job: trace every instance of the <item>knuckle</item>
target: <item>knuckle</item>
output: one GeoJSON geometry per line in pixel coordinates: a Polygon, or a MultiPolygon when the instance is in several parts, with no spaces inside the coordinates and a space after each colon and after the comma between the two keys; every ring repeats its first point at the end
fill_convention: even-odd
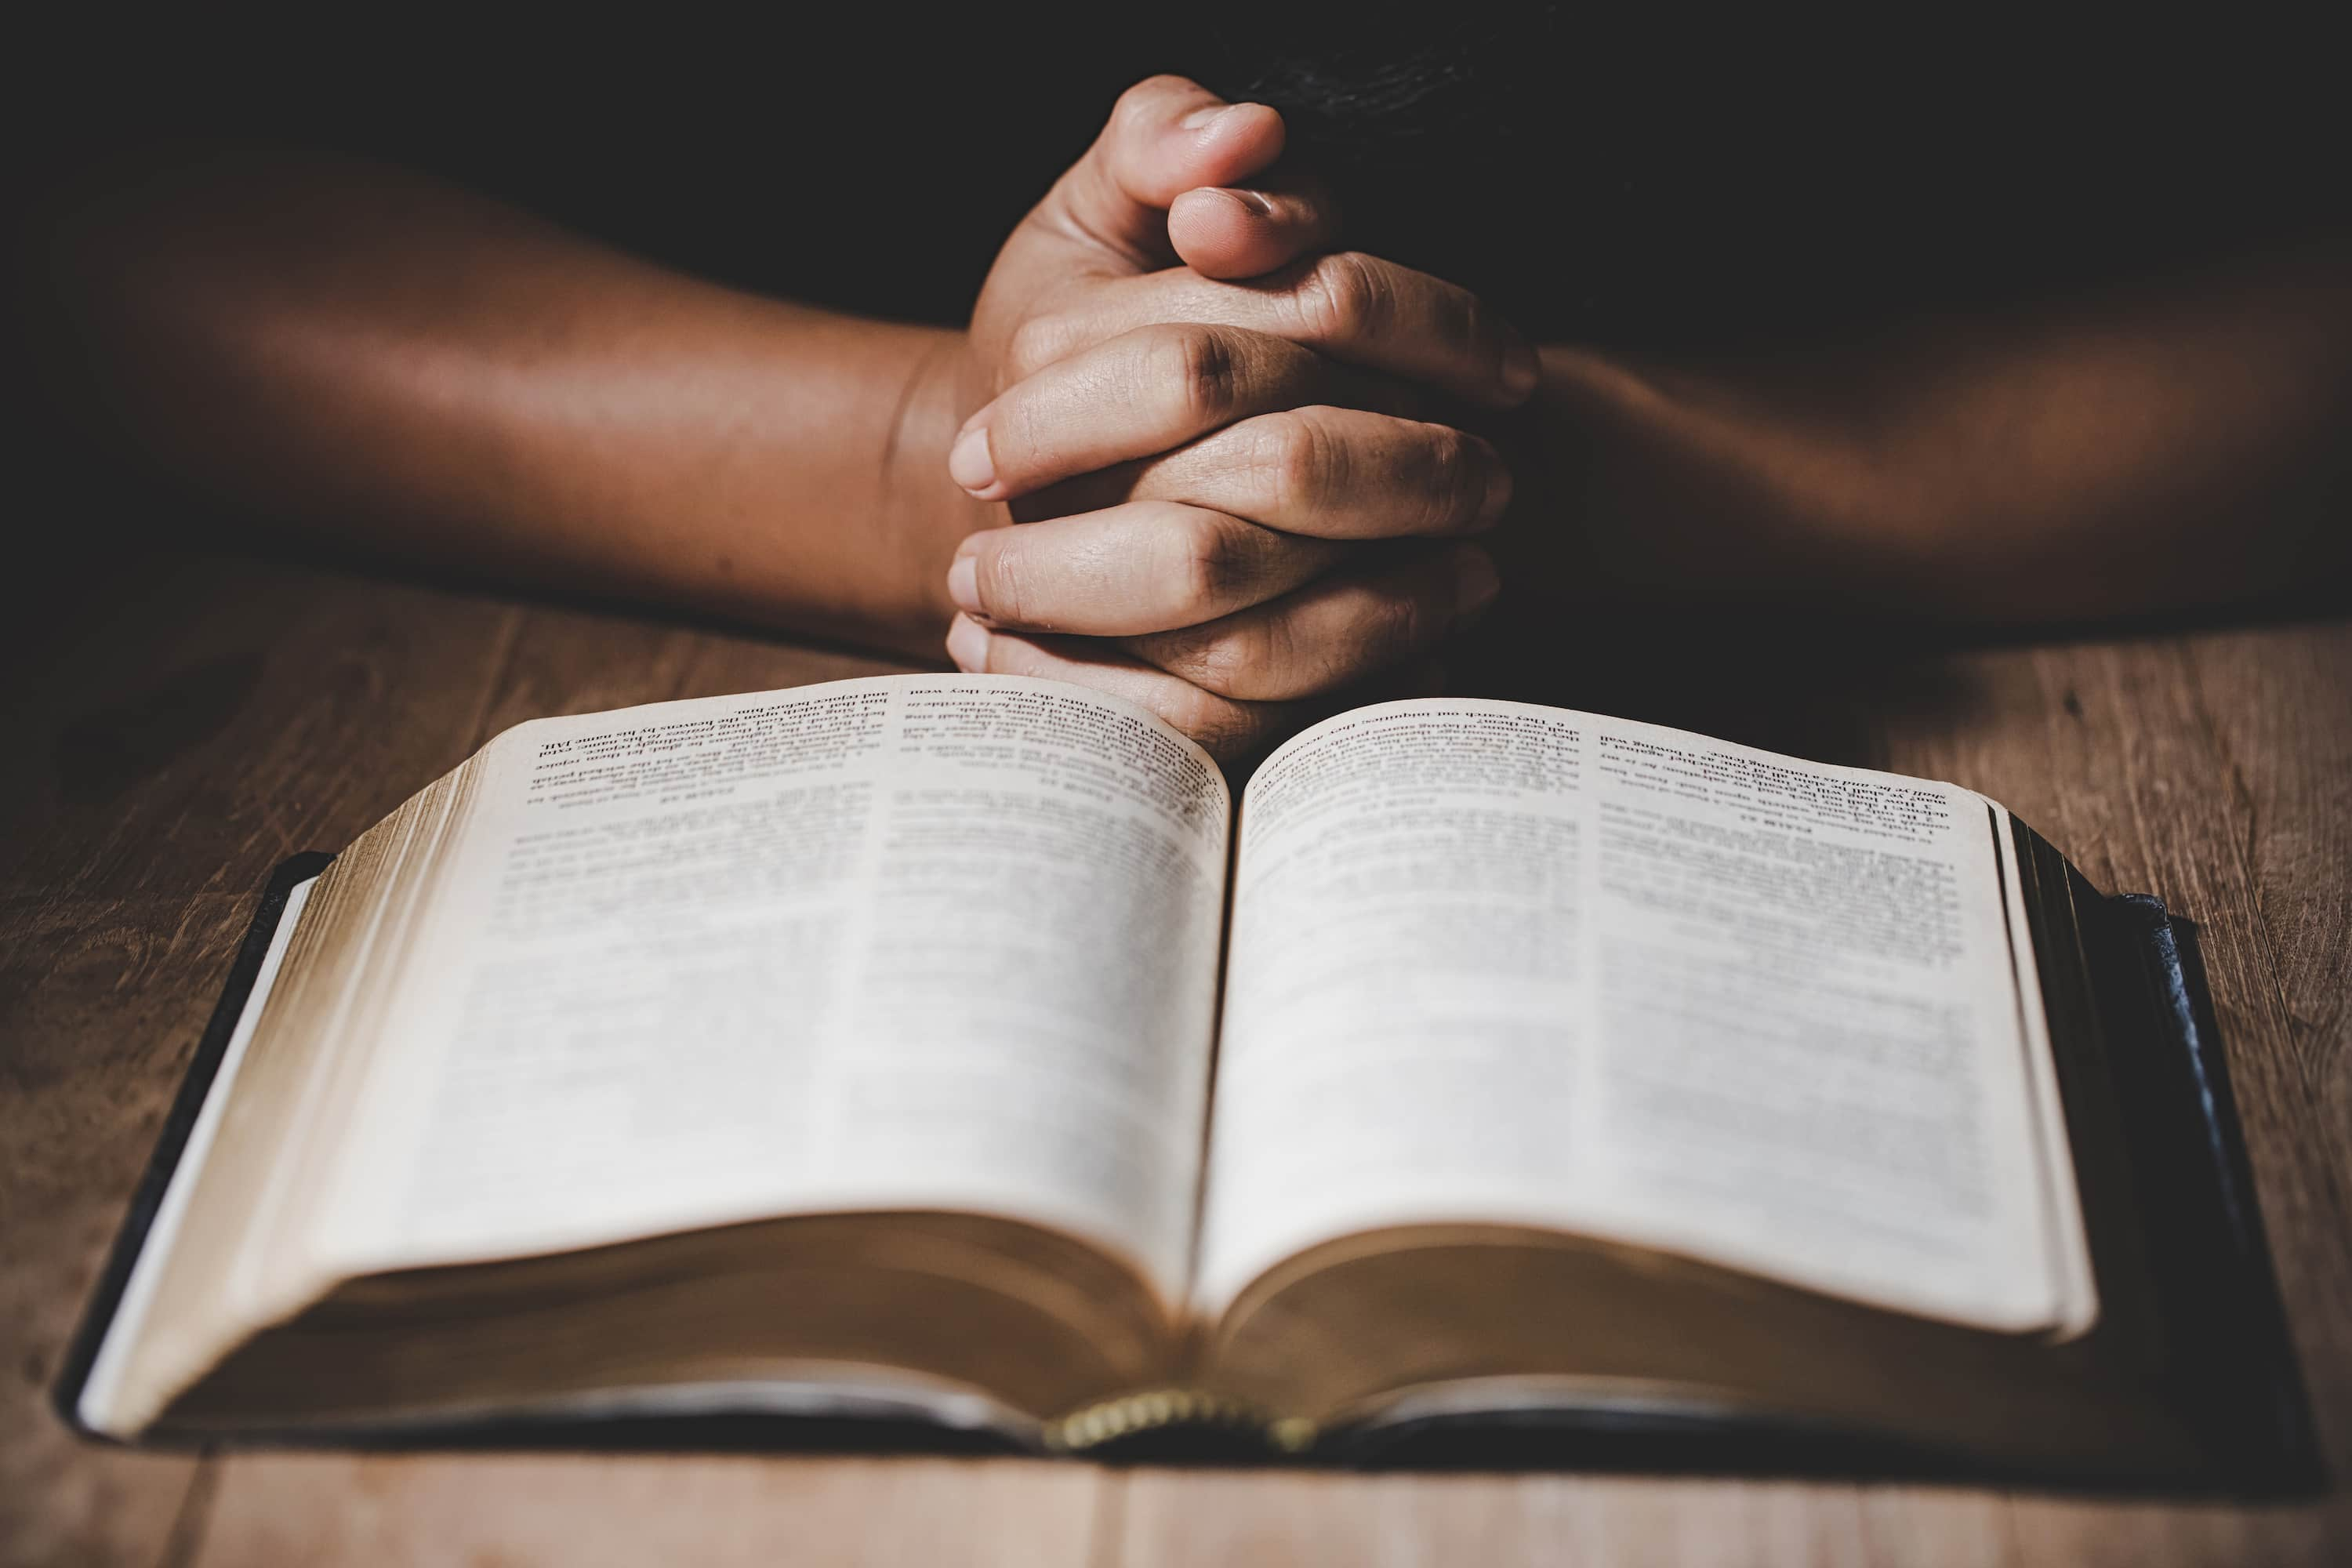
{"type": "Polygon", "coordinates": [[[1219,514],[1196,513],[1180,533],[1181,554],[1177,572],[1183,605],[1189,611],[1211,614],[1246,593],[1256,574],[1256,553],[1249,548],[1248,526],[1219,514]]]}
{"type": "Polygon", "coordinates": [[[1478,295],[1465,293],[1448,317],[1449,325],[1465,360],[1486,374],[1496,386],[1502,384],[1508,369],[1510,348],[1514,334],[1497,312],[1478,295]]]}
{"type": "Polygon", "coordinates": [[[1384,594],[1376,599],[1362,626],[1356,644],[1364,655],[1360,668],[1369,668],[1394,663],[1418,648],[1431,628],[1419,597],[1408,593],[1384,594]]]}
{"type": "Polygon", "coordinates": [[[1227,334],[1213,329],[1196,326],[1173,326],[1151,329],[1146,353],[1146,372],[1153,387],[1171,401],[1174,414],[1194,427],[1223,423],[1237,405],[1241,370],[1236,345],[1227,334]]]}
{"type": "Polygon", "coordinates": [[[1113,124],[1123,128],[1153,116],[1160,103],[1172,94],[1192,89],[1195,85],[1185,78],[1169,73],[1158,73],[1137,81],[1123,90],[1113,105],[1110,118],[1113,124]]]}
{"type": "Polygon", "coordinates": [[[1161,716],[1220,759],[1231,758],[1246,748],[1257,730],[1248,710],[1227,700],[1189,685],[1167,699],[1161,716]]]}
{"type": "Polygon", "coordinates": [[[979,551],[976,581],[980,597],[989,617],[1002,626],[1029,626],[1034,587],[1023,550],[1010,541],[992,548],[979,551]]]}
{"type": "Polygon", "coordinates": [[[1041,465],[1048,463],[1067,439],[1067,432],[1058,426],[1051,389],[1023,384],[1008,389],[996,403],[990,418],[988,444],[999,478],[1024,487],[1041,465]]]}
{"type": "Polygon", "coordinates": [[[1205,721],[1198,742],[1219,761],[1236,761],[1264,743],[1268,723],[1249,708],[1227,703],[1205,721]]]}
{"type": "Polygon", "coordinates": [[[1451,426],[1432,426],[1434,433],[1428,448],[1427,504],[1426,526],[1430,531],[1449,532],[1466,531],[1479,520],[1484,509],[1491,462],[1484,443],[1451,426]]]}
{"type": "Polygon", "coordinates": [[[1009,381],[1024,380],[1064,357],[1070,332],[1068,326],[1055,315],[1040,314],[1021,321],[1007,340],[1005,354],[1009,381]]]}
{"type": "Polygon", "coordinates": [[[1371,259],[1357,252],[1339,252],[1321,258],[1302,274],[1293,290],[1294,307],[1307,341],[1323,343],[1356,341],[1376,335],[1389,307],[1389,290],[1371,259]]]}
{"type": "Polygon", "coordinates": [[[1294,516],[1330,501],[1343,483],[1343,450],[1318,420],[1298,411],[1283,411],[1261,419],[1248,458],[1258,489],[1277,516],[1294,516]]]}
{"type": "Polygon", "coordinates": [[[1180,661],[1183,677],[1205,690],[1227,697],[1240,697],[1270,689],[1278,680],[1287,640],[1280,630],[1279,616],[1255,616],[1192,643],[1180,661]]]}
{"type": "Polygon", "coordinates": [[[1108,121],[1109,131],[1116,136],[1128,134],[1145,129],[1156,104],[1165,94],[1170,79],[1164,76],[1154,76],[1139,81],[1123,90],[1113,104],[1108,121]]]}

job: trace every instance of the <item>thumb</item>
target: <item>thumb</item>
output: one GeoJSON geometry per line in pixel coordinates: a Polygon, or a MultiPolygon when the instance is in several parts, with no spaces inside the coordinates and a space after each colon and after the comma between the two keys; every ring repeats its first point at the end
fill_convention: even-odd
{"type": "Polygon", "coordinates": [[[1228,185],[1264,170],[1279,157],[1286,139],[1281,115],[1263,104],[1231,105],[1184,77],[1159,76],[1139,83],[1121,95],[1103,132],[1077,163],[1065,174],[1023,226],[1015,239],[1079,252],[1060,259],[1097,271],[1139,272],[1168,265],[1176,258],[1168,238],[1168,210],[1181,194],[1198,187],[1228,185]]]}

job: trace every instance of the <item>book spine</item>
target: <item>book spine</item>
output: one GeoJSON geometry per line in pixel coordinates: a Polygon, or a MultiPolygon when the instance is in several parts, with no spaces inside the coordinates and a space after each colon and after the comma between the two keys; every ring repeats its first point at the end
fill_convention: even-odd
{"type": "Polygon", "coordinates": [[[1044,1435],[1048,1447],[1057,1453],[1082,1454],[1140,1435],[1179,1428],[1215,1428],[1244,1436],[1278,1454],[1299,1454],[1312,1446],[1318,1435],[1315,1424],[1301,1419],[1278,1417],[1247,1403],[1196,1389],[1175,1387],[1139,1391],[1083,1406],[1047,1425],[1044,1435]]]}

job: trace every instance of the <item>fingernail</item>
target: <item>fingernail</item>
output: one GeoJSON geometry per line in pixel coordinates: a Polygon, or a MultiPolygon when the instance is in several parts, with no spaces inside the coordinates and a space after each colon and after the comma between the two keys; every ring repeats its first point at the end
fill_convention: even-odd
{"type": "Polygon", "coordinates": [[[1221,189],[1220,194],[1237,204],[1249,215],[1255,217],[1272,217],[1275,214],[1275,205],[1268,197],[1259,192],[1234,189],[1221,189]]]}
{"type": "Polygon", "coordinates": [[[1482,551],[1467,550],[1459,557],[1454,603],[1457,623],[1465,623],[1486,608],[1497,595],[1500,586],[1499,577],[1491,560],[1482,551]]]}
{"type": "Polygon", "coordinates": [[[965,616],[960,616],[952,622],[946,638],[946,649],[952,661],[966,673],[985,672],[991,634],[965,616]]]}
{"type": "Polygon", "coordinates": [[[961,610],[974,615],[982,614],[984,608],[977,590],[977,564],[975,555],[961,554],[952,563],[947,576],[947,588],[950,598],[961,610]]]}
{"type": "Polygon", "coordinates": [[[1180,121],[1181,128],[1192,131],[1203,130],[1243,105],[1212,105],[1198,109],[1189,113],[1180,121]]]}
{"type": "Polygon", "coordinates": [[[1539,382],[1541,372],[1539,357],[1534,346],[1523,341],[1514,342],[1507,352],[1503,372],[1504,387],[1514,398],[1523,398],[1532,394],[1539,382]]]}
{"type": "Polygon", "coordinates": [[[963,431],[952,444],[948,465],[950,476],[960,487],[977,494],[994,485],[995,476],[985,426],[981,426],[963,431]]]}

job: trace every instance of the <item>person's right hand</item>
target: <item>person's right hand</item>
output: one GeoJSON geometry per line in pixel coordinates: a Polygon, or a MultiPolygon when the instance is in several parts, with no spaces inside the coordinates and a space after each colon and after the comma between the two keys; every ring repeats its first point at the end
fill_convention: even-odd
{"type": "Polygon", "coordinates": [[[948,579],[961,606],[949,647],[963,668],[1071,679],[1135,698],[1227,756],[1250,750],[1297,716],[1300,703],[1422,656],[1493,596],[1496,580],[1483,550],[1458,541],[1408,549],[1370,541],[1454,541],[1493,524],[1509,498],[1510,476],[1493,446],[1454,425],[1415,417],[1440,402],[1496,411],[1525,401],[1537,379],[1533,349],[1473,296],[1440,280],[1360,253],[1310,255],[1337,226],[1328,199],[1307,183],[1231,188],[1267,169],[1282,151],[1280,117],[1262,106],[1228,106],[1181,78],[1155,78],[1125,94],[1103,135],[1008,240],[981,295],[971,334],[971,414],[954,445],[950,470],[969,493],[1033,522],[971,536],[948,579]]]}

